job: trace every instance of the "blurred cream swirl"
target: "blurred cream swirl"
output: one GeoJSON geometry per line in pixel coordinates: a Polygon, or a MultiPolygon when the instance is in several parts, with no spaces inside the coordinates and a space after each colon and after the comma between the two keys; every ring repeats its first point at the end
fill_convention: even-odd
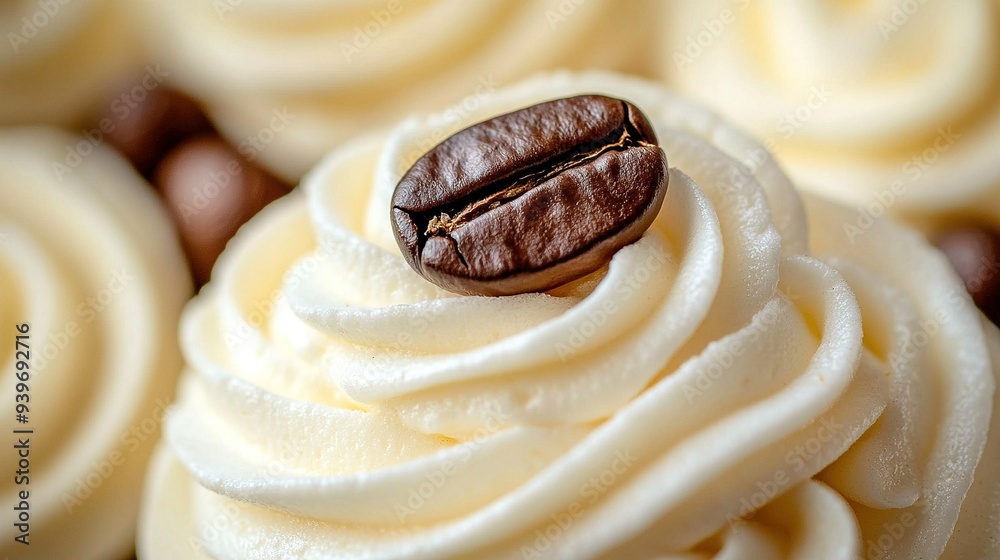
{"type": "Polygon", "coordinates": [[[1000,224],[1000,206],[994,203],[1000,191],[1000,162],[995,153],[1000,139],[1000,4],[995,0],[940,2],[924,0],[863,0],[848,2],[832,0],[710,0],[671,3],[671,11],[664,21],[662,70],[669,84],[715,108],[764,139],[802,187],[845,202],[872,207],[874,216],[885,212],[930,217],[960,212],[1000,224]]]}
{"type": "Polygon", "coordinates": [[[30,515],[29,547],[16,542],[12,514],[3,525],[0,556],[46,559],[57,558],[103,559],[124,557],[132,551],[138,500],[146,466],[182,363],[175,330],[180,311],[191,290],[187,267],[168,218],[153,192],[120,156],[99,147],[70,172],[58,176],[52,163],[61,161],[67,147],[87,140],[45,128],[0,130],[0,311],[6,339],[0,352],[3,380],[0,397],[8,408],[1,423],[5,436],[0,493],[6,512],[20,502],[19,491],[29,491],[30,515]],[[27,424],[15,423],[15,361],[14,325],[29,323],[30,400],[27,424]],[[11,447],[21,436],[30,438],[28,485],[14,483],[19,456],[11,447]],[[31,435],[13,435],[12,429],[32,428],[31,435]]]}
{"type": "Polygon", "coordinates": [[[3,34],[3,45],[0,52],[0,123],[35,124],[40,122],[74,126],[89,122],[113,92],[112,88],[137,66],[137,40],[134,33],[133,3],[127,0],[12,0],[0,4],[0,30],[3,34]]]}
{"type": "Polygon", "coordinates": [[[645,70],[648,60],[644,53],[658,17],[650,17],[648,0],[624,3],[610,0],[399,0],[155,0],[147,2],[148,28],[144,34],[153,51],[180,86],[206,103],[214,121],[240,150],[287,179],[296,181],[332,147],[362,132],[389,125],[412,113],[451,105],[458,118],[474,110],[492,90],[541,70],[556,68],[604,68],[632,71],[645,70]]]}
{"type": "Polygon", "coordinates": [[[462,123],[448,123],[446,114],[407,121],[391,132],[361,138],[333,152],[305,178],[300,190],[269,207],[242,231],[221,259],[213,281],[185,312],[181,333],[189,369],[149,481],[139,537],[143,558],[639,558],[854,558],[873,541],[888,558],[937,557],[996,547],[997,478],[999,429],[990,425],[999,334],[986,326],[943,259],[912,232],[880,221],[860,248],[849,247],[837,223],[845,210],[824,201],[802,201],[766,151],[710,113],[646,82],[613,74],[545,75],[496,93],[462,123]],[[392,237],[389,214],[391,192],[427,137],[542,101],[581,93],[602,93],[630,100],[649,117],[672,166],[666,202],[653,227],[637,242],[619,251],[605,270],[550,292],[499,298],[454,296],[419,278],[403,261],[392,237]],[[825,261],[807,255],[806,208],[812,213],[813,243],[825,261]]]}

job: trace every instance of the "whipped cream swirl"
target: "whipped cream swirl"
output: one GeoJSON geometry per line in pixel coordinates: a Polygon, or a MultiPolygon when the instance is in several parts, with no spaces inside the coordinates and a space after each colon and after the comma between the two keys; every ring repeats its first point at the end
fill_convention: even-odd
{"type": "Polygon", "coordinates": [[[307,176],[299,190],[268,208],[240,232],[220,261],[213,281],[185,312],[182,334],[189,370],[148,483],[139,547],[145,558],[641,558],[855,558],[873,542],[884,558],[941,557],[996,550],[998,471],[998,427],[990,426],[1000,335],[981,318],[944,260],[914,233],[880,221],[858,247],[849,246],[838,223],[845,209],[812,198],[805,206],[767,151],[713,115],[653,85],[621,76],[590,73],[545,75],[497,93],[463,123],[448,123],[446,114],[407,121],[391,132],[363,137],[333,152],[307,176]],[[626,98],[649,116],[672,167],[667,198],[654,224],[639,241],[619,251],[604,270],[549,292],[495,298],[455,296],[423,280],[405,264],[393,240],[389,218],[391,192],[428,136],[546,100],[588,92],[626,98]],[[810,256],[807,217],[811,220],[813,249],[822,259],[810,256]]]}
{"type": "Polygon", "coordinates": [[[0,123],[31,124],[40,122],[76,126],[89,121],[112,92],[111,88],[138,64],[134,24],[133,3],[126,0],[11,0],[0,5],[0,31],[4,35],[0,51],[0,123]]]}
{"type": "Polygon", "coordinates": [[[332,147],[362,132],[389,125],[416,111],[436,109],[452,103],[453,120],[461,119],[481,105],[484,98],[501,86],[543,69],[596,67],[632,71],[645,70],[648,59],[643,55],[658,17],[650,17],[648,1],[623,3],[610,0],[483,0],[472,3],[460,0],[296,0],[173,0],[146,3],[149,24],[145,34],[157,59],[163,61],[179,85],[206,103],[213,119],[234,144],[284,178],[296,181],[332,147]]]}
{"type": "Polygon", "coordinates": [[[175,328],[182,306],[192,292],[186,263],[167,215],[153,192],[122,158],[106,148],[98,148],[69,173],[58,175],[52,162],[60,162],[68,146],[88,140],[45,128],[0,130],[0,312],[5,334],[0,357],[3,379],[0,396],[9,407],[0,423],[6,437],[0,500],[9,515],[26,490],[29,504],[29,547],[13,540],[21,533],[8,518],[2,526],[0,556],[33,559],[69,558],[92,559],[122,558],[131,553],[144,473],[182,364],[175,328]],[[16,362],[26,358],[30,366],[27,423],[15,423],[15,395],[25,392],[17,387],[16,362]],[[28,323],[27,354],[16,355],[14,326],[28,323]],[[22,451],[30,463],[23,478],[14,476],[22,451]],[[21,437],[30,440],[16,451],[11,448],[21,437]],[[29,435],[12,433],[16,428],[33,430],[29,435]]]}
{"type": "Polygon", "coordinates": [[[995,154],[1000,134],[1000,4],[994,0],[939,2],[921,0],[799,1],[708,0],[672,3],[666,22],[662,68],[668,83],[707,103],[763,138],[801,187],[850,203],[881,206],[873,214],[891,211],[902,214],[932,215],[960,211],[1000,224],[1000,208],[993,202],[1000,191],[1000,162],[995,154]]]}

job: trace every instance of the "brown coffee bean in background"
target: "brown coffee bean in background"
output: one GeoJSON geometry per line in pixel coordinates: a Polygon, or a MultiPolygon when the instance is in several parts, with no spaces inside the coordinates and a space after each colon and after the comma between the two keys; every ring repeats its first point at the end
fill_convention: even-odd
{"type": "Polygon", "coordinates": [[[289,192],[290,187],[251,162],[246,161],[231,145],[215,135],[204,135],[186,141],[170,152],[160,163],[155,174],[155,183],[161,191],[180,234],[181,240],[190,262],[195,280],[199,286],[207,282],[216,259],[239,227],[269,203],[289,192]]]}
{"type": "Polygon", "coordinates": [[[935,245],[942,250],[963,280],[976,305],[996,324],[1000,325],[1000,231],[987,226],[973,225],[961,225],[942,230],[934,238],[935,245]]]}
{"type": "Polygon", "coordinates": [[[617,250],[637,240],[651,224],[662,204],[667,186],[666,158],[647,119],[636,107],[619,99],[590,95],[546,102],[474,125],[448,138],[417,161],[398,183],[392,199],[392,217],[395,237],[408,263],[428,280],[457,293],[477,295],[505,295],[547,290],[595,271],[606,264],[617,250]]]}
{"type": "Polygon", "coordinates": [[[161,193],[180,235],[197,285],[207,282],[214,262],[236,230],[268,203],[288,192],[291,188],[239,155],[234,148],[217,136],[211,123],[198,104],[184,94],[163,85],[150,90],[142,101],[134,104],[108,103],[108,111],[97,120],[103,131],[107,122],[112,125],[106,136],[108,143],[124,155],[141,174],[154,183],[161,193]]]}
{"type": "Polygon", "coordinates": [[[167,152],[187,138],[212,131],[212,125],[197,103],[185,95],[166,86],[161,86],[150,91],[143,101],[132,106],[110,102],[107,114],[101,116],[99,122],[105,119],[114,126],[107,134],[107,141],[126,157],[145,178],[151,179],[157,165],[167,152]]]}

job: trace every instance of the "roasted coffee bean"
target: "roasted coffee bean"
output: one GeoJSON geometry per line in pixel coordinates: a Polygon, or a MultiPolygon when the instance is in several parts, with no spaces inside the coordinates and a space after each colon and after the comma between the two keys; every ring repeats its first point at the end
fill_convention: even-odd
{"type": "Polygon", "coordinates": [[[208,281],[214,263],[238,228],[269,203],[290,191],[290,187],[255,165],[243,159],[233,147],[217,136],[205,135],[188,140],[169,153],[156,170],[156,182],[178,229],[196,281],[199,286],[208,281]]]}
{"type": "Polygon", "coordinates": [[[425,278],[452,292],[474,295],[506,295],[547,290],[590,273],[605,265],[617,250],[637,240],[651,224],[662,205],[668,182],[666,158],[645,115],[628,102],[603,96],[587,95],[547,102],[488,120],[454,134],[419,159],[405,174],[395,189],[392,201],[392,222],[396,239],[408,263],[425,278]]]}
{"type": "Polygon", "coordinates": [[[945,254],[963,280],[976,305],[996,324],[1000,324],[1000,232],[987,226],[963,225],[943,230],[935,237],[934,242],[945,254]]]}

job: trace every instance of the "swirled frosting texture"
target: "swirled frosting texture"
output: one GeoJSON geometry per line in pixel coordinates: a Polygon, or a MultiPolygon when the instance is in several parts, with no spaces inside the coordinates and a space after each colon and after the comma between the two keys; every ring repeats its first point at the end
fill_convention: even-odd
{"type": "Polygon", "coordinates": [[[40,128],[0,130],[0,312],[7,341],[0,352],[3,381],[0,394],[10,409],[0,422],[6,437],[0,495],[7,511],[20,502],[19,491],[29,491],[30,515],[29,547],[13,541],[18,532],[11,522],[3,523],[0,556],[37,559],[65,558],[102,559],[125,557],[133,549],[135,524],[144,473],[181,365],[175,325],[191,289],[185,262],[168,219],[152,191],[123,159],[100,147],[71,172],[58,179],[51,162],[61,160],[67,147],[85,139],[40,128]],[[15,354],[14,325],[29,323],[30,400],[27,424],[15,423],[15,362],[25,358],[15,354]],[[30,438],[28,484],[14,484],[19,456],[11,447],[21,437],[30,438]],[[13,435],[12,429],[33,429],[31,435],[13,435]]]}
{"type": "Polygon", "coordinates": [[[181,86],[206,102],[214,120],[235,144],[286,179],[297,180],[331,148],[363,131],[392,124],[413,112],[451,105],[455,120],[474,111],[491,91],[543,69],[596,67],[633,71],[644,70],[648,58],[644,57],[657,17],[650,17],[648,1],[622,3],[612,0],[484,0],[473,3],[458,0],[221,0],[157,0],[149,3],[147,36],[155,54],[181,86]]]}
{"type": "Polygon", "coordinates": [[[801,200],[765,150],[705,111],[650,85],[619,76],[593,73],[543,76],[495,94],[464,125],[544,100],[587,92],[627,98],[649,117],[673,168],[664,208],[644,238],[618,252],[605,270],[548,293],[497,298],[456,296],[439,290],[408,269],[393,241],[388,217],[391,193],[422,140],[447,123],[445,115],[408,121],[391,133],[365,137],[335,151],[308,175],[299,191],[270,207],[241,232],[220,262],[215,280],[187,309],[181,330],[189,369],[148,485],[139,541],[146,558],[853,558],[872,542],[889,558],[961,556],[971,551],[996,551],[997,493],[997,428],[990,428],[998,334],[981,319],[946,263],[912,232],[879,222],[859,247],[849,247],[837,223],[844,211],[828,202],[801,200]],[[814,217],[812,239],[819,258],[808,256],[806,210],[814,217]]]}
{"type": "Polygon", "coordinates": [[[972,0],[965,2],[930,2],[922,0],[798,1],[715,0],[671,3],[671,13],[665,20],[663,73],[670,84],[709,104],[767,141],[799,185],[833,198],[858,204],[882,206],[874,212],[930,215],[957,211],[979,214],[1000,227],[1000,208],[993,202],[1000,191],[1000,161],[994,156],[1000,135],[1000,4],[994,0],[972,0]]]}
{"type": "Polygon", "coordinates": [[[102,101],[112,93],[109,89],[137,64],[134,29],[133,3],[126,0],[13,0],[0,5],[0,31],[3,35],[0,60],[0,123],[29,124],[41,122],[68,125],[81,125],[101,107],[102,101]]]}

